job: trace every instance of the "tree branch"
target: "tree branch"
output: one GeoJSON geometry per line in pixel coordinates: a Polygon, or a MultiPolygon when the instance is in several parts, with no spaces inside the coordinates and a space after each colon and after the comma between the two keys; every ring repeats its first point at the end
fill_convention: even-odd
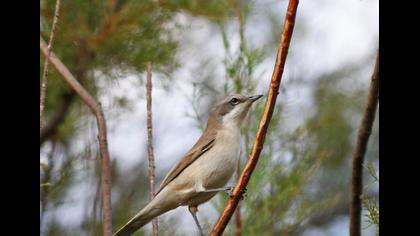
{"type": "MultiPolygon", "coordinates": [[[[101,105],[97,103],[93,97],[88,93],[67,68],[55,54],[51,50],[49,59],[56,69],[79,96],[82,100],[89,108],[96,118],[98,129],[98,138],[100,151],[102,159],[102,191],[103,213],[102,217],[103,223],[103,236],[111,236],[112,229],[111,220],[111,186],[109,160],[109,155],[107,141],[106,124],[101,105]]],[[[48,55],[48,50],[47,46],[42,38],[40,38],[40,49],[44,55],[48,55]]]]}
{"type": "Polygon", "coordinates": [[[219,236],[222,234],[239,203],[242,193],[248,183],[252,173],[255,168],[262,150],[269,123],[271,119],[274,109],[282,76],[294,26],[296,13],[299,0],[290,0],[289,3],[284,26],[284,30],[281,38],[271,82],[265,107],[256,136],[255,142],[250,155],[238,182],[233,191],[233,195],[229,200],[225,208],[214,227],[211,233],[211,236],[219,236]]]}
{"type": "Polygon", "coordinates": [[[352,197],[350,209],[350,236],[361,236],[361,209],[362,211],[361,201],[363,178],[363,162],[372,128],[378,103],[379,93],[379,51],[378,49],[374,71],[372,76],[366,105],[362,121],[358,133],[358,137],[355,150],[354,151],[352,159],[352,197]]]}
{"type": "MultiPolygon", "coordinates": [[[[147,79],[146,83],[147,103],[147,130],[148,160],[149,164],[148,167],[150,186],[150,191],[149,196],[151,201],[154,197],[155,193],[155,187],[154,189],[155,181],[155,164],[153,150],[153,144],[152,121],[152,72],[151,74],[152,66],[150,62],[147,65],[147,79]]],[[[153,232],[153,236],[158,236],[158,217],[152,220],[153,232]]]]}
{"type": "Polygon", "coordinates": [[[43,76],[41,87],[40,102],[40,131],[42,130],[43,124],[43,116],[45,105],[46,90],[48,78],[48,65],[50,54],[52,49],[54,36],[58,20],[59,14],[60,4],[61,0],[56,0],[55,12],[49,38],[49,42],[48,42],[46,58],[44,63],[43,76]]]}

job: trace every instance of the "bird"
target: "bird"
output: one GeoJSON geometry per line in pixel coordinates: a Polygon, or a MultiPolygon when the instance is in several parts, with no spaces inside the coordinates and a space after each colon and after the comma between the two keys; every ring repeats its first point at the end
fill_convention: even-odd
{"type": "Polygon", "coordinates": [[[177,163],[168,173],[163,180],[153,199],[141,210],[112,236],[129,236],[148,223],[154,218],[178,207],[183,206],[187,206],[198,228],[200,235],[204,235],[196,214],[198,210],[198,206],[208,201],[219,192],[223,191],[231,193],[233,188],[225,186],[234,173],[240,155],[241,141],[240,125],[246,116],[252,104],[264,95],[245,96],[238,94],[233,94],[222,99],[213,106],[209,113],[207,124],[206,128],[196,143],[177,163]]]}

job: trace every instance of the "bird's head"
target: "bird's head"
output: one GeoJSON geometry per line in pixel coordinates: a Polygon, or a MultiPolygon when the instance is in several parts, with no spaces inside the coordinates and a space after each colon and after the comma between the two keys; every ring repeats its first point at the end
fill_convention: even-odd
{"type": "Polygon", "coordinates": [[[236,94],[232,95],[226,97],[220,101],[215,105],[210,113],[209,120],[216,119],[221,125],[226,126],[233,126],[231,125],[239,126],[244,119],[252,104],[254,102],[264,95],[247,96],[236,94]]]}

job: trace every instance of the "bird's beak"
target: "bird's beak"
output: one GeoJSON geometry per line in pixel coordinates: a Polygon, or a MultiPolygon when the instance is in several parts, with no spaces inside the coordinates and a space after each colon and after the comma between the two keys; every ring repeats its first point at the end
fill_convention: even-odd
{"type": "Polygon", "coordinates": [[[260,98],[264,96],[262,95],[253,95],[255,96],[250,96],[249,98],[251,102],[254,102],[260,98]]]}

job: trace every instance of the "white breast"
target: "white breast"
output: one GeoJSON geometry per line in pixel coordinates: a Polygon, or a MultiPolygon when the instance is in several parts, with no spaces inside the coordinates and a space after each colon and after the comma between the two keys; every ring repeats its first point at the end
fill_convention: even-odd
{"type": "Polygon", "coordinates": [[[241,142],[241,137],[239,128],[232,128],[226,127],[218,131],[214,146],[196,160],[182,172],[180,176],[174,179],[167,187],[177,189],[176,202],[179,205],[198,205],[208,200],[216,194],[216,192],[210,193],[201,193],[197,195],[197,193],[206,190],[224,187],[232,176],[235,171],[240,152],[241,142]]]}
{"type": "Polygon", "coordinates": [[[199,178],[197,178],[197,185],[201,185],[207,189],[219,188],[225,186],[225,185],[234,173],[240,153],[241,138],[239,128],[235,129],[225,128],[218,132],[214,146],[194,163],[200,171],[199,178]]]}
{"type": "Polygon", "coordinates": [[[225,127],[220,130],[216,136],[215,151],[220,152],[219,155],[225,157],[225,160],[230,162],[234,162],[235,166],[239,156],[241,143],[241,138],[240,131],[238,127],[232,126],[234,127],[225,127]]]}

